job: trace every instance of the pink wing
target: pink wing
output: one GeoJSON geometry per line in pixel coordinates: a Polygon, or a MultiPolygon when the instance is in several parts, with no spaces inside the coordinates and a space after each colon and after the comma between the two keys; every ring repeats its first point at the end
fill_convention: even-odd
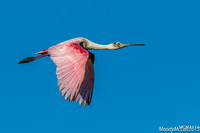
{"type": "Polygon", "coordinates": [[[84,106],[89,105],[91,101],[93,89],[94,77],[93,62],[94,64],[94,55],[80,46],[81,41],[77,41],[71,42],[65,41],[67,42],[64,42],[54,46],[47,49],[50,56],[50,57],[57,66],[57,69],[56,74],[57,74],[59,90],[62,92],[62,97],[66,96],[65,97],[65,100],[69,99],[70,102],[76,100],[80,105],[84,102],[84,106]]]}

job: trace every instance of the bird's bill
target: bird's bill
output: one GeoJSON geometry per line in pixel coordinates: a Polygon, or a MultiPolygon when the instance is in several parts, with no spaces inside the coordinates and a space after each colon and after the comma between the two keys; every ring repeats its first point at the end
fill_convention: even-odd
{"type": "Polygon", "coordinates": [[[125,46],[146,46],[146,44],[122,44],[125,46]]]}

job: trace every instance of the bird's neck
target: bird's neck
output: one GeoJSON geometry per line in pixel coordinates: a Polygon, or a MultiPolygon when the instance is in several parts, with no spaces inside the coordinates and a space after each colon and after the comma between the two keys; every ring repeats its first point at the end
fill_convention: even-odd
{"type": "Polygon", "coordinates": [[[87,48],[87,49],[100,50],[113,50],[113,46],[111,44],[105,45],[103,45],[95,43],[91,42],[93,43],[88,43],[87,48]]]}

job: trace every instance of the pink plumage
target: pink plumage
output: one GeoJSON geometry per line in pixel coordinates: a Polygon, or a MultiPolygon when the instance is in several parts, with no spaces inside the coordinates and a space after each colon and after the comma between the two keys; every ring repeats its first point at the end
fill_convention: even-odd
{"type": "Polygon", "coordinates": [[[76,100],[81,106],[82,102],[85,106],[90,104],[92,97],[94,81],[94,71],[93,67],[94,61],[94,54],[87,50],[89,49],[100,50],[114,50],[129,46],[144,46],[144,44],[125,44],[118,42],[113,43],[106,45],[101,45],[93,42],[85,38],[80,37],[78,38],[72,39],[58,44],[49,48],[44,50],[37,53],[35,54],[41,54],[40,56],[34,57],[28,57],[25,59],[20,61],[19,63],[27,63],[43,57],[46,56],[50,56],[50,57],[57,66],[56,74],[57,74],[58,83],[59,89],[62,94],[62,97],[66,98],[65,99],[65,100],[69,99],[70,102],[76,100]]]}
{"type": "Polygon", "coordinates": [[[86,50],[79,45],[81,41],[69,42],[66,41],[60,44],[54,46],[47,49],[47,51],[50,56],[50,57],[57,66],[56,74],[57,74],[58,81],[58,85],[60,88],[61,93],[62,91],[62,95],[67,101],[68,97],[70,102],[75,100],[81,105],[83,101],[84,105],[84,106],[89,105],[91,101],[93,88],[94,78],[93,62],[91,58],[89,57],[92,53],[86,50]]]}

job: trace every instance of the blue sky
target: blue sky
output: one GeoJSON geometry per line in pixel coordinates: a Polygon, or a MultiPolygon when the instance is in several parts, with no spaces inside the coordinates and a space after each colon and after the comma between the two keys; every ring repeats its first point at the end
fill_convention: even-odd
{"type": "Polygon", "coordinates": [[[0,26],[1,45],[0,88],[0,132],[5,133],[45,133],[66,132],[98,133],[107,132],[120,133],[124,132],[131,133],[135,132],[140,133],[153,133],[158,132],[159,126],[171,127],[182,125],[200,125],[200,109],[199,105],[200,97],[200,59],[200,37],[200,15],[199,0],[193,0],[95,0],[97,1],[89,0],[58,0],[54,1],[40,0],[29,1],[21,0],[15,1],[0,1],[0,13],[1,17],[0,26]],[[48,57],[26,64],[19,65],[18,61],[26,57],[33,56],[37,52],[61,42],[76,37],[85,37],[97,43],[106,44],[118,41],[125,43],[146,43],[147,47],[133,47],[110,51],[92,51],[95,55],[96,59],[95,64],[95,82],[92,102],[90,106],[84,107],[74,103],[67,102],[62,98],[57,85],[57,81],[55,72],[56,68],[55,64],[48,57]]]}

